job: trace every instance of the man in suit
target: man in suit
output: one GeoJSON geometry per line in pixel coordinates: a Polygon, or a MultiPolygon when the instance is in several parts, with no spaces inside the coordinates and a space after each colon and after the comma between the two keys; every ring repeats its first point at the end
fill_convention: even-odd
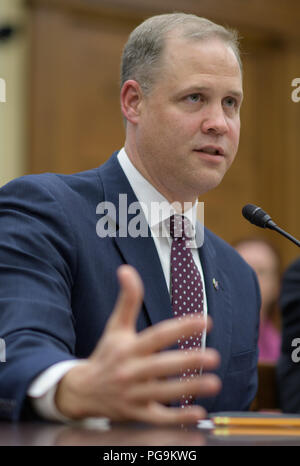
{"type": "Polygon", "coordinates": [[[160,424],[194,422],[212,410],[247,410],[255,395],[257,386],[257,340],[260,300],[255,274],[229,245],[205,228],[203,243],[196,217],[198,197],[219,184],[235,157],[239,143],[240,121],[239,111],[242,99],[242,74],[236,39],[233,33],[205,19],[183,14],[170,14],[150,18],[133,31],[124,49],[122,63],[121,106],[126,123],[126,145],[99,168],[74,175],[48,174],[24,177],[10,183],[1,190],[0,211],[0,332],[6,343],[8,361],[0,366],[0,413],[3,418],[16,419],[32,417],[34,413],[49,419],[76,419],[104,416],[114,420],[132,419],[160,424]],[[175,292],[187,286],[188,274],[177,280],[174,251],[178,245],[197,278],[192,283],[198,312],[193,314],[187,291],[183,314],[178,317],[175,292]],[[186,242],[160,233],[180,213],[196,233],[190,236],[190,252],[186,242]],[[137,219],[131,208],[138,200],[141,206],[139,220],[144,227],[142,236],[131,230],[137,219]],[[148,216],[154,203],[166,206],[159,219],[148,216]],[[184,398],[188,408],[184,409],[175,404],[184,398]]]}
{"type": "Polygon", "coordinates": [[[277,367],[280,409],[287,413],[300,413],[300,342],[300,259],[296,259],[287,269],[283,277],[280,298],[280,305],[282,320],[282,341],[281,352],[277,367]]]}

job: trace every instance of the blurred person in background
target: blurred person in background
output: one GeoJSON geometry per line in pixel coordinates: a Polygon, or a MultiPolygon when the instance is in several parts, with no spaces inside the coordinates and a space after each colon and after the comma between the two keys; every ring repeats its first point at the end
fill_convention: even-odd
{"type": "Polygon", "coordinates": [[[280,316],[278,306],[281,276],[281,259],[279,254],[271,243],[261,238],[244,238],[234,244],[235,248],[246,262],[253,268],[257,275],[261,293],[261,312],[258,347],[259,345],[259,362],[275,362],[279,359],[281,341],[280,320],[280,316]]]}

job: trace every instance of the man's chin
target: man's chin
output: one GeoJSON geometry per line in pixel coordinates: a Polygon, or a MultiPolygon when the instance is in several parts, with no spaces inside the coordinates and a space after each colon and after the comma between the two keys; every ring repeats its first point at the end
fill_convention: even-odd
{"type": "Polygon", "coordinates": [[[216,173],[214,174],[210,174],[206,177],[202,175],[197,181],[195,187],[196,191],[197,189],[198,196],[204,195],[206,193],[216,188],[221,182],[225,174],[225,173],[219,174],[221,173],[216,173]]]}

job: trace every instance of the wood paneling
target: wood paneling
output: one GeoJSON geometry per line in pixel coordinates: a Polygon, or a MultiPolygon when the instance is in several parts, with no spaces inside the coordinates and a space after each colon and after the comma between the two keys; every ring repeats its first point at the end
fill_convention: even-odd
{"type": "Polygon", "coordinates": [[[242,110],[242,124],[240,148],[235,162],[219,187],[205,196],[205,224],[229,242],[246,235],[260,233],[273,241],[282,252],[284,266],[298,254],[297,248],[272,232],[258,231],[241,217],[241,209],[245,203],[255,203],[265,208],[280,225],[296,237],[300,238],[300,219],[298,213],[299,189],[300,105],[291,101],[291,79],[300,76],[300,30],[298,26],[300,15],[300,3],[293,0],[246,1],[242,0],[173,1],[139,0],[110,1],[94,0],[31,0],[32,12],[32,60],[30,172],[51,171],[69,173],[84,170],[101,164],[115,150],[124,144],[124,130],[119,105],[119,65],[121,52],[130,32],[143,18],[152,14],[177,10],[193,12],[238,28],[243,36],[244,86],[245,98],[242,110]]]}
{"type": "Polygon", "coordinates": [[[279,404],[278,387],[276,375],[276,363],[259,362],[258,367],[258,390],[255,398],[251,406],[251,411],[263,411],[268,410],[275,411],[279,411],[279,404]]]}
{"type": "Polygon", "coordinates": [[[32,4],[42,4],[56,8],[96,15],[110,14],[115,17],[120,16],[130,18],[138,16],[148,16],[167,12],[180,11],[194,13],[200,16],[204,16],[217,21],[231,24],[235,24],[244,29],[249,28],[255,31],[261,31],[265,34],[277,35],[277,34],[299,39],[300,35],[299,27],[300,7],[298,0],[257,0],[164,0],[163,2],[160,0],[27,0],[32,4]]]}
{"type": "Polygon", "coordinates": [[[32,86],[33,115],[32,140],[32,158],[31,171],[38,172],[47,170],[68,173],[82,170],[99,165],[108,158],[112,152],[123,145],[124,133],[119,103],[119,61],[122,49],[130,30],[136,25],[129,22],[123,23],[104,17],[99,17],[96,23],[88,17],[67,14],[54,10],[41,9],[33,18],[33,36],[38,39],[34,41],[34,70],[32,86]]]}
{"type": "MultiPolygon", "coordinates": [[[[285,200],[283,208],[285,215],[284,219],[286,228],[295,236],[300,239],[300,211],[299,207],[300,195],[300,183],[299,179],[300,175],[300,102],[297,103],[292,101],[291,94],[295,88],[291,87],[292,80],[296,77],[300,78],[300,50],[292,42],[286,55],[285,70],[285,107],[283,111],[285,120],[285,139],[286,141],[285,152],[281,155],[282,161],[281,165],[285,167],[285,178],[282,184],[282,188],[281,192],[285,194],[284,198],[285,200]]],[[[288,244],[284,252],[287,261],[292,260],[295,256],[295,246],[288,244]]]]}

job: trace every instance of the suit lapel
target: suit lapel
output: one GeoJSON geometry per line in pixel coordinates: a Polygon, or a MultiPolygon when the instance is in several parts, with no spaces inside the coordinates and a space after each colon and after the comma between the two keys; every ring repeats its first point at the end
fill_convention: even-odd
{"type": "MultiPolygon", "coordinates": [[[[131,214],[127,211],[125,216],[124,208],[128,209],[128,206],[138,201],[117,159],[117,152],[102,166],[101,175],[105,196],[105,200],[112,203],[116,209],[117,236],[113,239],[125,262],[133,266],[137,270],[140,275],[144,285],[144,302],[146,310],[151,323],[154,324],[162,320],[172,317],[172,313],[170,297],[157,251],[148,224],[146,228],[147,236],[145,237],[140,236],[134,237],[128,234],[123,236],[124,232],[128,231],[130,224],[137,213],[131,214]],[[122,202],[122,212],[120,212],[120,193],[124,196],[122,202]],[[120,230],[122,230],[122,236],[119,235],[120,230]]],[[[142,212],[139,215],[143,224],[147,224],[146,220],[142,212]]]]}
{"type": "MultiPolygon", "coordinates": [[[[204,275],[208,314],[212,318],[213,324],[212,330],[207,335],[206,346],[211,347],[217,350],[221,357],[221,363],[215,372],[223,379],[226,373],[231,351],[232,321],[232,310],[230,294],[230,283],[225,273],[222,268],[222,262],[223,258],[217,257],[216,252],[209,234],[205,229],[204,245],[199,250],[200,259],[204,275]]],[[[214,398],[207,398],[205,405],[207,410],[214,403],[214,398]]]]}

